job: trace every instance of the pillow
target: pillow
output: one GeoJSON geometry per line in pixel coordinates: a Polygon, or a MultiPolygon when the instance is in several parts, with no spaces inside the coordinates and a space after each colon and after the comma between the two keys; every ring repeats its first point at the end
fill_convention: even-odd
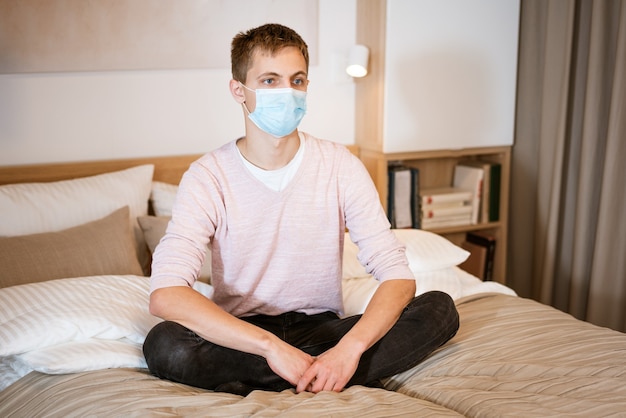
{"type": "Polygon", "coordinates": [[[12,357],[13,361],[12,367],[17,370],[33,370],[48,374],[59,374],[74,373],[112,368],[147,368],[141,344],[134,343],[122,340],[110,340],[90,339],[83,341],[70,342],[32,351],[12,357]]]}
{"type": "MultiPolygon", "coordinates": [[[[455,245],[445,238],[432,232],[418,229],[394,229],[393,231],[399,240],[406,245],[406,252],[410,269],[415,273],[426,272],[458,265],[467,259],[469,252],[455,245]]],[[[348,233],[346,233],[344,246],[343,265],[343,278],[356,278],[369,276],[357,258],[359,249],[351,240],[348,233]]]]}
{"type": "Polygon", "coordinates": [[[135,254],[134,242],[129,223],[129,208],[126,206],[115,211],[104,218],[60,231],[36,234],[7,237],[0,237],[0,287],[64,278],[108,274],[129,274],[142,275],[143,272],[135,254]]]}
{"type": "Polygon", "coordinates": [[[341,317],[347,317],[363,313],[369,302],[380,284],[381,283],[372,276],[368,276],[361,278],[344,278],[342,281],[342,289],[343,307],[344,311],[341,317]]]}
{"type": "Polygon", "coordinates": [[[21,364],[21,362],[17,362],[15,357],[11,356],[5,357],[0,357],[0,392],[24,376],[32,371],[32,368],[21,364]]]}
{"type": "Polygon", "coordinates": [[[0,289],[0,356],[16,355],[74,341],[81,341],[93,338],[104,340],[118,340],[122,339],[138,344],[142,344],[149,330],[161,320],[151,315],[148,310],[149,292],[149,278],[130,275],[106,275],[54,280],[11,287],[0,289]]]}
{"type": "MultiPolygon", "coordinates": [[[[450,295],[455,302],[459,301],[464,298],[479,294],[494,293],[517,296],[514,290],[497,282],[489,281],[485,282],[456,266],[451,266],[446,268],[416,273],[416,296],[435,290],[441,291],[450,295]]],[[[380,284],[375,278],[369,276],[365,278],[342,279],[342,287],[344,306],[344,316],[350,316],[363,313],[374,293],[380,284]]]]}
{"type": "Polygon", "coordinates": [[[57,231],[99,219],[124,206],[128,206],[130,210],[130,221],[134,228],[137,254],[141,264],[146,270],[149,265],[149,255],[145,241],[136,220],[138,216],[147,215],[154,165],[142,165],[136,167],[89,177],[45,183],[29,183],[4,185],[0,186],[0,212],[2,216],[0,223],[0,236],[12,236],[57,231]]]}
{"type": "MultiPolygon", "coordinates": [[[[162,237],[164,236],[171,216],[142,216],[138,218],[138,220],[140,226],[143,231],[145,239],[152,255],[153,254],[162,237]]],[[[210,248],[207,248],[204,263],[199,273],[198,279],[204,282],[210,282],[211,272],[211,252],[210,248]]]]}
{"type": "Polygon", "coordinates": [[[177,185],[157,181],[153,181],[150,199],[152,204],[153,211],[156,216],[171,216],[172,212],[172,208],[175,200],[178,189],[177,185]]]}

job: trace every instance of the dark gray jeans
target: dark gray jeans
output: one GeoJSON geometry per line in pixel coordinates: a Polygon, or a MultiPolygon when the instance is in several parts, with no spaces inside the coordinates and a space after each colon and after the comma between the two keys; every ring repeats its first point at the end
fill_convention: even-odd
{"type": "MultiPolygon", "coordinates": [[[[223,347],[207,341],[188,329],[174,322],[165,321],[154,327],[147,336],[143,348],[144,354],[151,373],[158,377],[207,389],[214,389],[223,383],[240,382],[254,388],[278,391],[294,387],[272,371],[263,357],[223,347]]],[[[365,384],[399,373],[415,366],[456,334],[459,326],[459,317],[453,301],[445,292],[432,291],[416,297],[409,303],[392,329],[380,340],[362,355],[358,368],[348,385],[365,384]]],[[[329,312],[313,315],[291,312],[275,316],[257,315],[241,319],[273,333],[286,342],[313,356],[319,355],[335,345],[359,319],[360,315],[340,319],[333,313],[329,312]]]]}

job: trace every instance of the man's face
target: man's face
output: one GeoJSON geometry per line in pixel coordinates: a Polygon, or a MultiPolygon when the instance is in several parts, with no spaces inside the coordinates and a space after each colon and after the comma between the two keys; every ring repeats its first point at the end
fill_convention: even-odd
{"type": "MultiPolygon", "coordinates": [[[[307,90],[308,83],[305,59],[297,48],[293,47],[287,47],[280,50],[275,55],[269,55],[268,53],[256,52],[253,59],[253,64],[247,73],[245,85],[249,88],[254,90],[258,89],[281,88],[292,88],[303,91],[307,90]]],[[[244,89],[244,93],[246,97],[246,103],[249,111],[253,112],[256,106],[256,95],[252,92],[244,89]]]]}

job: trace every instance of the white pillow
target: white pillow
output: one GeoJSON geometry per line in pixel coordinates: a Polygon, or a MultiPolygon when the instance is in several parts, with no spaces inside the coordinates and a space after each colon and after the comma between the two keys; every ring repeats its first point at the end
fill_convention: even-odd
{"type": "Polygon", "coordinates": [[[124,338],[135,343],[142,343],[148,331],[161,320],[148,313],[149,289],[149,278],[140,276],[126,275],[108,275],[55,280],[9,287],[0,290],[0,356],[13,355],[73,341],[78,341],[94,338],[113,340],[124,338]]]}
{"type": "MultiPolygon", "coordinates": [[[[145,368],[146,364],[142,351],[142,345],[148,331],[161,320],[148,313],[149,279],[145,277],[128,275],[124,276],[95,276],[55,280],[0,289],[0,391],[32,370],[50,374],[69,373],[120,367],[145,368]]],[[[208,298],[212,296],[212,287],[208,284],[197,282],[194,289],[208,298]]]]}
{"type": "Polygon", "coordinates": [[[356,278],[346,278],[342,280],[342,293],[344,309],[342,317],[347,317],[363,313],[369,302],[380,284],[373,276],[366,276],[368,277],[356,278]]]}
{"type": "MultiPolygon", "coordinates": [[[[432,232],[418,229],[394,229],[393,231],[399,240],[405,244],[410,269],[416,274],[455,266],[461,263],[467,259],[469,252],[457,246],[445,238],[432,232]]],[[[349,233],[346,233],[344,246],[343,265],[343,279],[369,276],[357,258],[359,249],[350,239],[349,233]]]]}
{"type": "Polygon", "coordinates": [[[4,185],[0,186],[0,212],[3,216],[0,225],[0,235],[7,236],[22,235],[62,230],[101,218],[124,206],[129,206],[131,218],[146,214],[154,166],[149,164],[128,169],[89,177],[45,183],[29,183],[4,185]]]}
{"type": "Polygon", "coordinates": [[[155,216],[171,216],[173,206],[179,186],[163,182],[153,181],[152,184],[151,197],[150,197],[155,216]]]}
{"type": "MultiPolygon", "coordinates": [[[[416,273],[416,296],[435,290],[447,293],[456,301],[466,297],[482,293],[497,293],[516,296],[516,292],[504,285],[491,281],[485,282],[455,266],[416,273]]],[[[371,276],[364,278],[343,279],[342,284],[344,307],[344,315],[349,316],[363,313],[380,283],[371,276]]]]}
{"type": "Polygon", "coordinates": [[[149,256],[143,236],[136,220],[138,216],[146,215],[151,188],[154,165],[143,165],[123,170],[89,177],[54,182],[13,184],[0,186],[0,212],[2,216],[0,223],[0,236],[14,236],[58,231],[79,225],[102,218],[116,210],[125,206],[129,206],[140,264],[146,268],[149,262],[149,256]]]}
{"type": "Polygon", "coordinates": [[[12,367],[17,370],[27,369],[49,374],[58,374],[73,373],[111,368],[147,368],[142,349],[142,344],[121,340],[108,340],[91,339],[83,341],[70,342],[32,351],[13,357],[12,367]]]}
{"type": "Polygon", "coordinates": [[[0,357],[0,392],[33,370],[29,367],[16,360],[16,356],[8,356],[6,357],[0,357]]]}

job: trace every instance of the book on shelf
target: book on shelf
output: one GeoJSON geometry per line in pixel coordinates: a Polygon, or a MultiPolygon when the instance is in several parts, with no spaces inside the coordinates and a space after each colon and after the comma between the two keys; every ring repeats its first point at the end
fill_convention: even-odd
{"type": "Polygon", "coordinates": [[[489,205],[488,205],[490,190],[487,186],[490,182],[490,176],[491,172],[489,163],[478,160],[462,160],[458,165],[472,167],[482,170],[482,178],[480,188],[477,222],[488,222],[489,216],[489,205]]]}
{"type": "Polygon", "coordinates": [[[472,193],[466,190],[450,187],[442,188],[430,188],[422,190],[421,199],[421,225],[422,229],[431,229],[467,225],[471,224],[472,208],[471,203],[472,193]]]}
{"type": "Polygon", "coordinates": [[[462,162],[460,162],[455,166],[453,180],[453,186],[462,189],[470,191],[472,194],[472,219],[471,223],[475,224],[479,223],[480,211],[480,204],[482,195],[484,174],[483,169],[472,165],[466,165],[462,162]]]}
{"type": "Polygon", "coordinates": [[[484,266],[484,275],[479,277],[486,281],[490,281],[493,280],[493,274],[495,257],[496,243],[496,238],[492,235],[484,231],[472,231],[466,233],[466,242],[479,246],[484,249],[485,253],[484,266]]]}
{"type": "Polygon", "coordinates": [[[471,191],[452,187],[440,187],[438,188],[425,188],[421,190],[421,202],[422,206],[433,205],[463,205],[471,203],[472,195],[471,191]]]}
{"type": "Polygon", "coordinates": [[[452,217],[463,217],[469,219],[472,213],[472,207],[469,205],[427,205],[422,207],[422,221],[429,219],[444,219],[452,217]]]}
{"type": "Polygon", "coordinates": [[[477,160],[463,160],[460,164],[479,168],[483,170],[483,176],[481,192],[479,222],[495,222],[499,220],[499,215],[501,172],[501,164],[496,162],[479,159],[477,160]]]}
{"type": "Polygon", "coordinates": [[[489,210],[489,219],[488,217],[489,222],[497,222],[499,219],[500,199],[501,181],[501,163],[491,162],[490,169],[490,180],[487,186],[489,190],[489,198],[488,202],[489,210]]]}
{"type": "Polygon", "coordinates": [[[450,216],[439,218],[422,219],[421,225],[422,223],[421,229],[430,230],[440,228],[452,227],[459,226],[470,225],[471,221],[471,215],[457,215],[455,216],[450,216]]]}
{"type": "Polygon", "coordinates": [[[405,228],[421,228],[421,207],[419,181],[419,169],[402,165],[390,165],[388,169],[388,191],[387,214],[392,228],[398,229],[405,228]]]}
{"type": "Polygon", "coordinates": [[[483,280],[485,280],[487,249],[483,246],[466,241],[463,241],[460,246],[469,252],[470,254],[466,260],[458,266],[459,268],[483,280]]]}

